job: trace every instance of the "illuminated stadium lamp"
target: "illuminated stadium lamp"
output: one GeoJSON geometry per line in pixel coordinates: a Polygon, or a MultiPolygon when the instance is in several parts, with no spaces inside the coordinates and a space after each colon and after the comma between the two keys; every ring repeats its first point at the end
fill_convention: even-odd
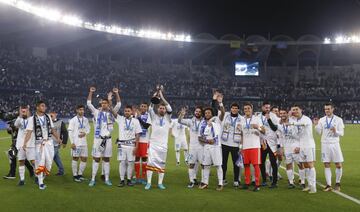
{"type": "Polygon", "coordinates": [[[324,40],[324,44],[330,44],[331,43],[331,39],[327,37],[325,37],[324,40]]]}
{"type": "Polygon", "coordinates": [[[131,28],[122,28],[117,26],[113,26],[105,25],[101,23],[96,23],[86,22],[82,20],[78,17],[73,15],[69,15],[63,14],[57,10],[44,7],[39,7],[25,1],[21,0],[0,0],[0,2],[14,7],[21,10],[48,20],[62,23],[68,25],[86,29],[91,30],[109,33],[128,36],[164,40],[186,42],[193,42],[190,35],[181,34],[163,33],[159,31],[155,30],[135,30],[131,28]]]}

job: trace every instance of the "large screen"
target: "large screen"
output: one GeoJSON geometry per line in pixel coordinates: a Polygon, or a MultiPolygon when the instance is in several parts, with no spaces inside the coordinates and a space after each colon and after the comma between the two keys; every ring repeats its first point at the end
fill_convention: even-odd
{"type": "Polygon", "coordinates": [[[236,62],[235,65],[235,76],[259,76],[259,62],[247,63],[249,62],[236,62]]]}

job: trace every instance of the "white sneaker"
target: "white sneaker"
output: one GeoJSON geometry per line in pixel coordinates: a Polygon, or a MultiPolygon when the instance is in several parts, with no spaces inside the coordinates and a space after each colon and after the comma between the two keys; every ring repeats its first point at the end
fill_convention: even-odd
{"type": "Polygon", "coordinates": [[[310,191],[310,187],[306,187],[301,190],[304,192],[309,192],[310,191]]]}

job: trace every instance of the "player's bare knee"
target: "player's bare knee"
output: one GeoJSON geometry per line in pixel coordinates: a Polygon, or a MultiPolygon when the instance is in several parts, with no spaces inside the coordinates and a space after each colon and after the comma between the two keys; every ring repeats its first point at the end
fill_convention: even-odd
{"type": "Polygon", "coordinates": [[[326,168],[330,168],[331,167],[330,163],[324,163],[324,167],[326,168]]]}
{"type": "Polygon", "coordinates": [[[342,169],[342,163],[335,163],[336,168],[340,169],[341,167],[342,169]]]}
{"type": "Polygon", "coordinates": [[[104,162],[109,162],[110,160],[110,158],[106,157],[104,157],[102,158],[104,162]]]}
{"type": "Polygon", "coordinates": [[[83,162],[87,162],[87,157],[82,157],[79,159],[83,162]]]}
{"type": "Polygon", "coordinates": [[[78,161],[79,159],[79,157],[73,157],[74,162],[75,161],[78,161]]]}
{"type": "Polygon", "coordinates": [[[19,162],[19,166],[24,166],[25,165],[25,161],[24,160],[20,160],[19,162]]]}
{"type": "Polygon", "coordinates": [[[100,162],[100,158],[93,158],[94,161],[98,163],[100,162]]]}

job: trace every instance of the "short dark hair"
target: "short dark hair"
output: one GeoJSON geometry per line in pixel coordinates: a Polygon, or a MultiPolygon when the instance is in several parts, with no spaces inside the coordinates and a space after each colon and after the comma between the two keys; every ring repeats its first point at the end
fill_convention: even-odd
{"type": "Polygon", "coordinates": [[[271,107],[271,111],[274,109],[280,109],[279,106],[275,105],[271,107]]]}
{"type": "Polygon", "coordinates": [[[205,107],[203,110],[204,114],[206,111],[211,111],[211,114],[214,115],[214,112],[212,108],[210,107],[205,107]]]}
{"type": "Polygon", "coordinates": [[[42,100],[40,100],[36,102],[36,107],[41,106],[39,105],[44,104],[46,103],[42,100]]]}
{"type": "Polygon", "coordinates": [[[76,110],[81,109],[81,108],[85,109],[85,106],[81,104],[76,106],[76,110]]]}
{"type": "Polygon", "coordinates": [[[22,105],[21,104],[20,109],[28,109],[28,106],[26,105],[22,105]]]}
{"type": "Polygon", "coordinates": [[[144,101],[145,102],[141,102],[140,105],[144,105],[143,104],[148,106],[149,104],[148,103],[144,101]]]}
{"type": "Polygon", "coordinates": [[[263,101],[262,106],[269,105],[270,105],[270,102],[268,101],[263,101]]]}
{"type": "Polygon", "coordinates": [[[301,109],[303,109],[301,108],[303,107],[298,104],[294,104],[293,103],[292,108],[295,107],[297,107],[301,109]]]}
{"type": "Polygon", "coordinates": [[[133,107],[131,105],[127,105],[123,108],[126,109],[131,109],[132,111],[133,107]]]}
{"type": "Polygon", "coordinates": [[[101,101],[107,101],[105,102],[110,103],[108,99],[106,98],[102,98],[101,101]]]}
{"type": "Polygon", "coordinates": [[[160,105],[158,106],[162,106],[166,107],[166,104],[163,102],[162,102],[158,104],[160,105]]]}
{"type": "Polygon", "coordinates": [[[278,109],[280,110],[278,111],[284,111],[288,112],[288,109],[284,107],[282,107],[278,109]]]}
{"type": "Polygon", "coordinates": [[[238,103],[235,102],[231,104],[231,108],[234,107],[238,107],[236,108],[240,109],[240,107],[238,103]]]}
{"type": "Polygon", "coordinates": [[[332,106],[330,107],[334,108],[334,104],[332,102],[328,102],[323,105],[325,106],[332,106]]]}
{"type": "Polygon", "coordinates": [[[253,105],[249,102],[245,102],[243,106],[243,107],[248,106],[250,106],[253,110],[253,105]]]}

